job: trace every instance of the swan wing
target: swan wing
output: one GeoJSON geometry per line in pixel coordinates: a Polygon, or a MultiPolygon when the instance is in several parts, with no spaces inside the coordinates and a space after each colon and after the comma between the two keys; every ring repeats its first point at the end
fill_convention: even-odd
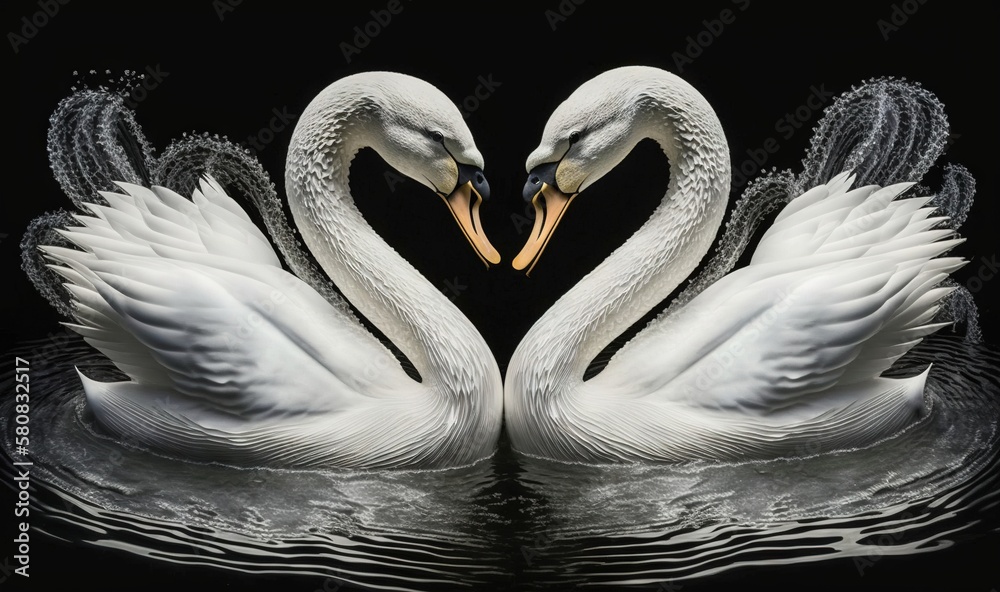
{"type": "MultiPolygon", "coordinates": [[[[613,376],[647,376],[635,395],[682,401],[695,406],[763,414],[809,410],[810,415],[843,405],[846,400],[878,393],[865,387],[876,385],[878,376],[925,336],[945,325],[933,321],[940,300],[951,290],[937,285],[964,262],[960,258],[939,256],[960,243],[951,229],[940,229],[926,198],[893,200],[909,186],[849,188],[851,179],[844,174],[790,202],[763,238],[749,266],[723,277],[676,313],[646,331],[622,349],[605,371],[613,376]]],[[[619,390],[625,385],[605,380],[594,385],[619,390]]]]}
{"type": "Polygon", "coordinates": [[[940,253],[941,240],[954,237],[954,230],[940,226],[948,217],[934,216],[935,208],[926,206],[933,196],[898,199],[914,183],[902,183],[884,187],[872,185],[851,189],[854,177],[843,172],[827,183],[817,186],[789,202],[762,237],[751,259],[751,265],[796,260],[812,264],[806,257],[810,255],[820,255],[822,261],[859,259],[883,255],[895,255],[899,261],[921,257],[933,257],[940,253]]]}
{"type": "Polygon", "coordinates": [[[238,205],[211,180],[204,181],[191,202],[166,189],[121,184],[126,194],[105,193],[109,206],[90,206],[95,216],[77,216],[82,226],[65,230],[64,235],[81,249],[43,248],[73,295],[77,322],[68,325],[108,357],[137,384],[178,395],[170,406],[189,416],[195,413],[204,425],[221,427],[241,418],[265,419],[334,411],[383,393],[406,392],[413,383],[394,360],[391,353],[358,323],[330,305],[308,285],[284,270],[269,243],[238,205]]]}

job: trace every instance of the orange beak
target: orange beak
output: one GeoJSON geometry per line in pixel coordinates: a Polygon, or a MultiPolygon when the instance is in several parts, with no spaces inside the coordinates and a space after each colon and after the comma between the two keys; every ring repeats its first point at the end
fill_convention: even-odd
{"type": "Polygon", "coordinates": [[[473,182],[469,181],[459,186],[449,195],[440,194],[466,237],[479,257],[488,268],[490,264],[498,264],[501,260],[499,253],[491,244],[482,228],[479,211],[483,199],[473,186],[473,182]]]}
{"type": "Polygon", "coordinates": [[[528,240],[518,255],[513,259],[512,266],[519,271],[527,268],[526,274],[530,274],[533,268],[537,263],[561,219],[577,194],[567,194],[547,183],[542,183],[541,188],[530,201],[535,209],[535,221],[528,240]]]}

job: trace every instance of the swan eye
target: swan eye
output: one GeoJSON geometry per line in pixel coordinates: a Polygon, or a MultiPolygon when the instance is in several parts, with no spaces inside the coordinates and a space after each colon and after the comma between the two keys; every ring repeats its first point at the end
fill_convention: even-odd
{"type": "Polygon", "coordinates": [[[444,137],[442,133],[438,131],[430,131],[429,135],[432,140],[437,143],[443,143],[444,137]]]}
{"type": "Polygon", "coordinates": [[[574,144],[578,142],[580,138],[580,132],[576,131],[572,131],[569,136],[569,140],[570,144],[574,144]]]}

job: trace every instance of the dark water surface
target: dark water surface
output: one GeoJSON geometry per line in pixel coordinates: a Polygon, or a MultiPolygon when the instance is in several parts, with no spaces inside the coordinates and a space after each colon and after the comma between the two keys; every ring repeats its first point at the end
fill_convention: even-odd
{"type": "MultiPolygon", "coordinates": [[[[929,415],[897,436],[866,448],[775,461],[727,464],[593,466],[556,463],[514,454],[505,443],[493,457],[469,467],[436,471],[347,472],[327,470],[249,469],[171,459],[119,442],[105,434],[89,414],[74,365],[109,379],[114,368],[82,341],[70,336],[55,351],[43,342],[23,344],[16,352],[31,363],[32,536],[41,544],[124,569],[145,572],[136,582],[160,572],[203,574],[220,582],[252,576],[301,583],[287,589],[330,590],[359,587],[390,590],[495,589],[539,590],[590,587],[667,590],[731,587],[751,576],[801,574],[820,583],[830,576],[863,583],[887,577],[888,565],[908,566],[897,582],[910,589],[915,576],[941,558],[965,557],[966,564],[956,581],[991,581],[990,565],[978,565],[998,541],[1000,358],[995,349],[943,334],[926,340],[892,371],[906,376],[934,362],[928,385],[929,415]]],[[[13,397],[4,399],[1,416],[5,472],[23,458],[13,447],[13,397]]],[[[13,376],[6,374],[3,388],[13,391],[13,376]]]]}

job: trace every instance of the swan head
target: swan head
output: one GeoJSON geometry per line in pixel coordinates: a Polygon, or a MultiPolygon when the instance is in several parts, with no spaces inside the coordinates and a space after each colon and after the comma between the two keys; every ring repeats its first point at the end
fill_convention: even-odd
{"type": "Polygon", "coordinates": [[[346,153],[353,155],[362,148],[371,147],[392,167],[437,193],[444,201],[477,254],[487,265],[499,263],[500,257],[482,229],[479,211],[482,202],[489,199],[489,185],[483,173],[484,160],[457,106],[432,84],[414,77],[393,72],[367,72],[346,77],[332,84],[313,101],[300,119],[296,132],[303,127],[303,135],[319,129],[312,148],[322,151],[331,145],[329,134],[351,127],[354,133],[345,134],[346,153]]]}
{"type": "Polygon", "coordinates": [[[490,188],[483,172],[484,160],[457,106],[434,86],[418,78],[396,73],[374,73],[380,90],[371,96],[378,114],[374,120],[380,128],[371,137],[371,145],[389,165],[432,190],[442,198],[477,254],[486,265],[499,263],[501,257],[483,232],[479,211],[481,204],[490,197],[490,188]]]}
{"type": "Polygon", "coordinates": [[[540,257],[552,234],[574,198],[617,166],[640,141],[651,136],[647,131],[651,122],[649,105],[650,89],[663,82],[691,87],[674,75],[656,68],[631,66],[610,70],[584,83],[557,107],[546,123],[539,146],[529,156],[526,163],[528,178],[523,191],[525,201],[532,203],[535,209],[535,223],[528,241],[511,263],[516,270],[528,269],[529,273],[540,257]]]}

